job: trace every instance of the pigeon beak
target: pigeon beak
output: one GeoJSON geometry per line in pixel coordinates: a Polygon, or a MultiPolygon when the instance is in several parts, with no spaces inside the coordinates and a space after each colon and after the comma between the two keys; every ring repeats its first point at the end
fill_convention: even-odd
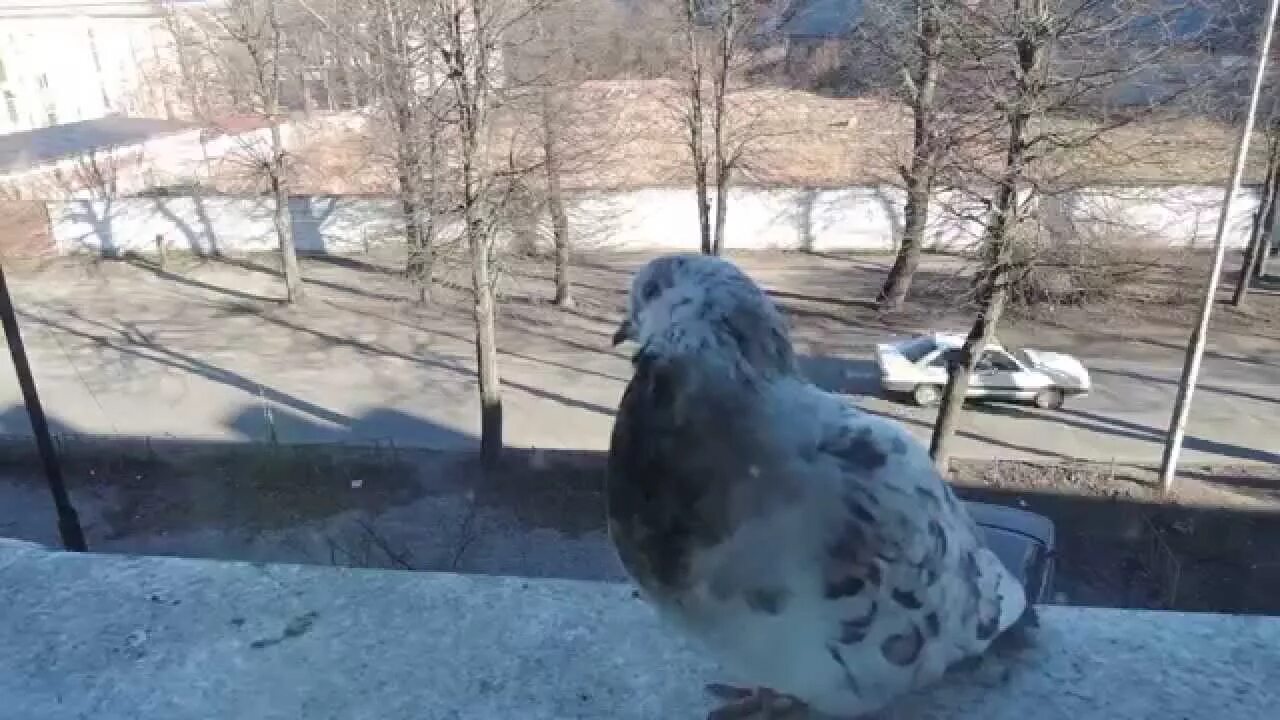
{"type": "Polygon", "coordinates": [[[612,345],[616,347],[625,341],[632,338],[633,325],[630,319],[624,319],[615,333],[612,338],[612,345]]]}

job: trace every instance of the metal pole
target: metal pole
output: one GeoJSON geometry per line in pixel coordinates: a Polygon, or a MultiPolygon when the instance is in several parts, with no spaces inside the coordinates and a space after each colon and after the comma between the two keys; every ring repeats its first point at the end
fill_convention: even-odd
{"type": "MultiPolygon", "coordinates": [[[[1270,0],[1267,19],[1263,30],[1246,120],[1235,155],[1232,172],[1225,194],[1214,242],[1214,255],[1205,296],[1200,310],[1199,319],[1190,339],[1166,444],[1163,452],[1160,476],[1162,491],[1171,491],[1175,478],[1178,458],[1183,444],[1192,397],[1200,368],[1207,337],[1207,332],[1224,260],[1225,250],[1224,238],[1235,197],[1239,190],[1253,130],[1280,0],[1270,0]]],[[[1241,282],[1249,281],[1247,276],[1241,282]]]]}
{"type": "Polygon", "coordinates": [[[58,460],[27,357],[4,272],[0,265],[0,318],[33,432],[57,512],[59,529],[63,545],[69,551],[86,551],[87,547],[78,518],[65,487],[58,460]]]}

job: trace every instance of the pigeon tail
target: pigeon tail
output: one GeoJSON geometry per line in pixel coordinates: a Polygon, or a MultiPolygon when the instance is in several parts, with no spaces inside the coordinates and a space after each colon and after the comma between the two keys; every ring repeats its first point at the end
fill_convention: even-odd
{"type": "Polygon", "coordinates": [[[1039,615],[1033,605],[1027,604],[1022,613],[1010,626],[996,636],[989,649],[992,653],[1003,656],[1012,655],[1035,646],[1036,632],[1040,625],[1039,615]]]}

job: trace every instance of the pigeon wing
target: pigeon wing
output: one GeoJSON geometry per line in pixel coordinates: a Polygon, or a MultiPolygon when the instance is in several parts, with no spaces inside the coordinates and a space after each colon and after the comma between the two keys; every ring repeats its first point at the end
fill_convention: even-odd
{"type": "Polygon", "coordinates": [[[827,540],[822,567],[822,591],[832,613],[828,650],[858,694],[892,696],[941,676],[952,664],[983,653],[995,637],[1018,621],[1026,609],[1023,589],[992,552],[982,545],[977,527],[920,444],[900,424],[844,406],[819,434],[816,470],[837,473],[840,509],[827,540]]]}

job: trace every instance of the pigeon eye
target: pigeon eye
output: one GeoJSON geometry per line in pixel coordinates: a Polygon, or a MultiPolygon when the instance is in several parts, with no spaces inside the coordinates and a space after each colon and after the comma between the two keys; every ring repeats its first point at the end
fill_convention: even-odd
{"type": "Polygon", "coordinates": [[[650,301],[657,297],[661,289],[656,280],[650,280],[642,287],[642,298],[646,301],[650,301]]]}

